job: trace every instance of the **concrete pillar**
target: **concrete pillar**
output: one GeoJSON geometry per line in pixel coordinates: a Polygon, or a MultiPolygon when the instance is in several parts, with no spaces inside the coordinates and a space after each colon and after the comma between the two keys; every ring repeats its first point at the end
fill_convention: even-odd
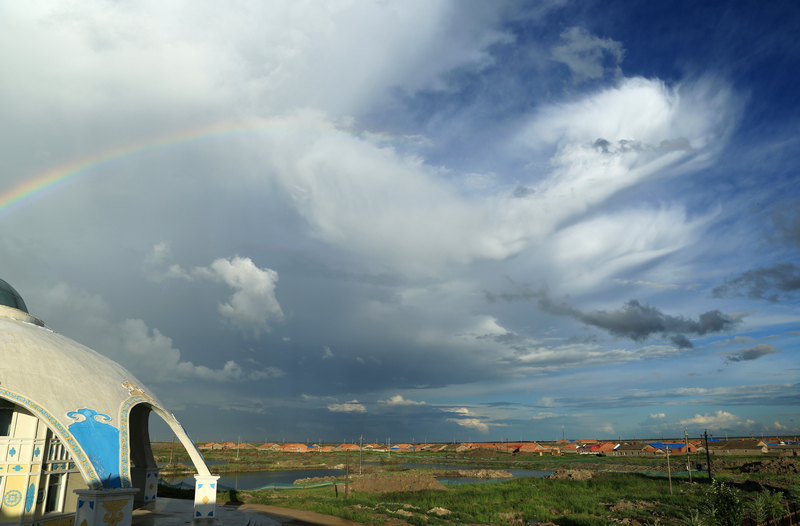
{"type": "Polygon", "coordinates": [[[102,490],[73,490],[78,496],[75,524],[77,526],[131,526],[134,497],[139,490],[135,488],[115,488],[102,490]]]}
{"type": "Polygon", "coordinates": [[[135,505],[140,506],[155,501],[157,497],[159,468],[137,468],[135,467],[130,469],[131,475],[131,485],[140,489],[135,498],[135,505]]]}
{"type": "Polygon", "coordinates": [[[196,483],[194,502],[194,518],[197,519],[204,518],[204,519],[216,517],[215,511],[216,503],[217,481],[220,477],[217,475],[195,475],[196,483]]]}

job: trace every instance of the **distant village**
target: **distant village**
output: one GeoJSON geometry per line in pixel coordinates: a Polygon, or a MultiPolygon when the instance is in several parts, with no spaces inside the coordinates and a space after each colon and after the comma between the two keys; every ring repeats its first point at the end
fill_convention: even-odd
{"type": "MultiPolygon", "coordinates": [[[[268,442],[260,445],[246,443],[224,442],[220,443],[212,442],[197,446],[202,450],[250,450],[295,453],[320,453],[351,452],[392,453],[433,452],[476,453],[536,455],[540,456],[576,454],[580,455],[661,457],[691,453],[706,453],[706,442],[702,440],[670,441],[613,442],[588,439],[564,439],[553,442],[480,442],[422,444],[418,443],[385,444],[373,443],[344,443],[337,445],[268,442]]],[[[708,453],[712,455],[755,455],[800,456],[800,445],[796,439],[770,438],[761,440],[748,438],[726,440],[708,439],[708,453]]]]}

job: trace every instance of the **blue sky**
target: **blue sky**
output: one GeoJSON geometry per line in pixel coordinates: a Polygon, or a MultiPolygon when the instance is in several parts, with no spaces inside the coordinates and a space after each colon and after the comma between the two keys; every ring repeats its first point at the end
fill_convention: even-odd
{"type": "Polygon", "coordinates": [[[197,439],[204,440],[368,440],[554,440],[564,432],[572,438],[660,437],[702,433],[746,435],[798,434],[800,239],[799,127],[800,11],[790,1],[761,5],[631,2],[146,2],[129,5],[93,1],[0,4],[0,116],[4,165],[1,191],[81,158],[214,126],[232,131],[185,141],[169,141],[91,169],[3,214],[3,276],[50,327],[122,363],[161,398],[197,439]]]}

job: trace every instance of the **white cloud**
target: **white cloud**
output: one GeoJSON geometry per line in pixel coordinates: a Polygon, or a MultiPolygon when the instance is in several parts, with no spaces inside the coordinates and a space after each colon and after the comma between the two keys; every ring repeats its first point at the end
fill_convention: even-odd
{"type": "Polygon", "coordinates": [[[538,420],[549,419],[558,417],[562,416],[554,413],[548,412],[541,412],[543,413],[538,413],[529,418],[532,420],[538,420]]]}
{"type": "Polygon", "coordinates": [[[786,426],[782,425],[779,421],[775,421],[773,425],[774,428],[778,430],[786,430],[787,428],[786,426]]]}
{"type": "Polygon", "coordinates": [[[251,330],[257,335],[262,331],[271,332],[269,323],[273,321],[282,322],[284,317],[282,310],[275,296],[275,289],[278,278],[277,272],[267,268],[258,269],[249,258],[242,258],[237,256],[230,260],[224,259],[218,259],[213,262],[211,267],[223,281],[236,290],[227,303],[219,304],[219,312],[224,316],[229,318],[234,325],[244,330],[251,330]]]}
{"type": "Polygon", "coordinates": [[[651,413],[650,415],[650,419],[661,419],[665,418],[665,413],[651,413]]]}
{"type": "Polygon", "coordinates": [[[466,416],[474,416],[474,412],[473,414],[468,408],[460,407],[462,408],[443,408],[442,411],[446,412],[457,413],[466,416]]]}
{"type": "MultiPolygon", "coordinates": [[[[669,88],[661,81],[635,77],[623,79],[616,87],[604,90],[571,104],[557,105],[542,108],[519,138],[534,149],[555,144],[561,147],[563,153],[555,158],[556,165],[566,166],[589,158],[590,150],[567,149],[568,145],[592,145],[595,152],[605,156],[591,156],[595,159],[594,168],[581,179],[576,172],[572,176],[580,181],[610,182],[616,187],[653,173],[725,138],[738,117],[739,104],[730,87],[709,79],[669,88]],[[597,174],[607,174],[602,180],[597,180],[597,174]]],[[[596,184],[595,191],[602,189],[596,184]]]]}
{"type": "Polygon", "coordinates": [[[361,413],[366,412],[366,408],[363,404],[359,404],[357,400],[353,400],[348,402],[340,404],[331,404],[327,406],[328,410],[332,412],[340,412],[357,413],[361,413]]]}
{"type": "Polygon", "coordinates": [[[729,426],[735,423],[738,419],[738,417],[730,413],[718,409],[715,413],[711,415],[707,413],[703,415],[697,414],[692,418],[679,421],[679,425],[701,425],[716,429],[729,426]]]}
{"type": "MultiPolygon", "coordinates": [[[[457,9],[454,2],[409,1],[396,3],[335,1],[327,3],[267,1],[233,7],[200,0],[189,5],[152,2],[126,6],[93,0],[76,4],[60,4],[5,8],[0,27],[0,50],[14,43],[27,49],[26,59],[10,53],[3,57],[9,80],[0,90],[1,100],[25,100],[25,92],[44,104],[75,111],[97,106],[113,108],[118,100],[140,100],[154,112],[157,105],[179,108],[203,104],[213,107],[233,106],[248,112],[276,112],[286,108],[312,106],[342,115],[354,115],[384,100],[391,89],[412,90],[441,87],[440,76],[456,67],[479,69],[492,62],[486,50],[492,44],[509,41],[510,37],[494,29],[499,17],[499,6],[473,6],[472,13],[457,9]]],[[[37,107],[23,104],[20,113],[37,107]]]]}
{"type": "Polygon", "coordinates": [[[381,404],[392,405],[404,406],[417,405],[427,405],[423,400],[419,402],[411,400],[405,399],[400,395],[396,395],[391,397],[387,400],[380,400],[377,402],[381,404]]]}
{"type": "Polygon", "coordinates": [[[329,359],[334,357],[334,355],[331,350],[327,345],[323,349],[322,359],[329,359]]]}
{"type": "Polygon", "coordinates": [[[471,428],[486,433],[489,429],[488,425],[476,418],[464,419],[454,419],[450,418],[446,420],[449,422],[454,422],[463,427],[471,428]]]}
{"type": "Polygon", "coordinates": [[[271,332],[271,323],[282,322],[285,316],[275,294],[275,290],[278,279],[278,273],[268,268],[258,268],[250,258],[236,256],[230,259],[218,258],[208,267],[198,267],[188,270],[177,264],[170,265],[166,271],[161,270],[170,254],[169,244],[164,241],[155,245],[145,259],[145,267],[151,279],[159,282],[169,279],[181,279],[187,281],[193,281],[199,279],[207,279],[224,282],[235,291],[227,302],[219,302],[218,312],[233,325],[246,333],[253,333],[256,337],[262,332],[271,332]]]}
{"type": "Polygon", "coordinates": [[[687,221],[686,212],[681,206],[657,210],[639,209],[604,215],[574,225],[559,232],[554,239],[555,262],[564,270],[561,277],[569,289],[580,290],[593,286],[627,270],[671,253],[687,245],[697,237],[697,233],[708,223],[708,216],[687,221]]]}
{"type": "Polygon", "coordinates": [[[163,241],[154,245],[151,252],[146,257],[144,262],[146,266],[158,267],[167,259],[170,257],[171,249],[169,242],[163,241]]]}
{"type": "MultiPolygon", "coordinates": [[[[623,348],[607,349],[595,343],[572,343],[552,346],[531,345],[524,349],[519,346],[501,357],[500,361],[511,365],[516,369],[523,367],[537,372],[550,371],[557,371],[568,367],[594,365],[604,365],[667,358],[684,354],[687,350],[668,345],[650,345],[638,348],[630,349],[623,348]]],[[[547,404],[550,398],[540,398],[539,405],[547,404]]]]}
{"type": "MultiPolygon", "coordinates": [[[[465,197],[461,186],[441,177],[440,170],[415,157],[356,136],[319,112],[304,111],[264,121],[264,125],[289,131],[264,138],[262,157],[319,239],[406,272],[438,273],[445,264],[467,264],[481,259],[500,260],[519,253],[532,244],[547,239],[561,224],[597,205],[622,190],[654,176],[703,164],[714,149],[719,148],[735,114],[733,96],[725,86],[701,84],[668,89],[662,82],[634,78],[575,103],[544,108],[521,130],[517,142],[519,156],[526,157],[533,151],[557,146],[547,175],[537,176],[534,183],[522,182],[530,191],[524,199],[514,198],[509,188],[495,184],[477,196],[465,197]]],[[[595,280],[675,251],[694,239],[709,218],[689,219],[680,205],[667,205],[655,210],[640,208],[576,224],[561,235],[553,251],[571,247],[580,257],[569,266],[584,272],[595,266],[588,263],[608,248],[603,267],[595,273],[595,280]]],[[[555,265],[562,266],[565,255],[555,265]]]]}

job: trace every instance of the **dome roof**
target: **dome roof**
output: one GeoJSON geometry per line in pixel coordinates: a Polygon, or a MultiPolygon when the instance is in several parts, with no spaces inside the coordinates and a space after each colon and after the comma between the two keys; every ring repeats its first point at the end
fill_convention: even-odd
{"type": "Polygon", "coordinates": [[[30,411],[43,420],[70,448],[88,482],[95,486],[105,483],[108,477],[123,484],[127,462],[127,451],[120,451],[120,446],[127,447],[128,419],[131,408],[138,403],[145,403],[155,408],[162,408],[160,401],[127,370],[112,360],[46,327],[40,320],[13,307],[0,305],[0,397],[10,400],[30,411]]]}
{"type": "Polygon", "coordinates": [[[27,313],[28,311],[24,301],[16,290],[4,280],[0,279],[0,305],[3,305],[17,309],[27,313]]]}

